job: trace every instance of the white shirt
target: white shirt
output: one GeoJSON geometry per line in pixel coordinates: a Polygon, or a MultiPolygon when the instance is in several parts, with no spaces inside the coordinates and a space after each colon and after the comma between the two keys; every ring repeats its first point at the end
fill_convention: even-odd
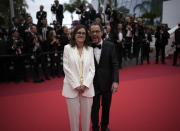
{"type": "Polygon", "coordinates": [[[119,35],[119,40],[122,41],[123,37],[123,36],[122,32],[119,32],[118,37],[119,35]]]}
{"type": "Polygon", "coordinates": [[[132,37],[132,35],[131,30],[127,30],[126,38],[127,37],[132,37]]]}
{"type": "Polygon", "coordinates": [[[97,48],[94,48],[94,53],[97,63],[99,64],[100,57],[101,55],[102,43],[103,43],[102,38],[99,44],[98,42],[98,45],[101,45],[101,49],[97,48]]]}

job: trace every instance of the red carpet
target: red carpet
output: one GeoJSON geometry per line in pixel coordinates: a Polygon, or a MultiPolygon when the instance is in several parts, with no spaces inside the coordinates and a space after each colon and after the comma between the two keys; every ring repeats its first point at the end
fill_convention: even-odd
{"type": "MultiPolygon", "coordinates": [[[[180,67],[173,67],[170,63],[165,65],[160,64],[158,65],[153,64],[147,65],[145,64],[132,67],[127,67],[119,71],[120,77],[120,87],[118,93],[113,96],[111,112],[110,119],[110,129],[113,131],[179,131],[180,129],[180,67]]],[[[69,131],[69,123],[66,104],[64,99],[61,95],[61,93],[63,78],[56,78],[39,84],[37,84],[30,82],[26,83],[22,82],[17,84],[13,83],[0,83],[0,131],[69,131]]]]}

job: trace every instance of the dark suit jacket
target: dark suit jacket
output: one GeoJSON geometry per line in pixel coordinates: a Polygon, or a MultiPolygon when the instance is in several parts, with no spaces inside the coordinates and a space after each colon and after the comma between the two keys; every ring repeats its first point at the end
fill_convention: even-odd
{"type": "Polygon", "coordinates": [[[166,31],[165,31],[161,34],[159,31],[155,33],[156,43],[155,41],[155,46],[164,47],[168,44],[168,40],[170,36],[170,34],[166,31]]]}
{"type": "MultiPolygon", "coordinates": [[[[116,30],[114,33],[114,42],[116,45],[120,45],[117,43],[117,40],[119,40],[119,32],[116,30]]],[[[125,30],[122,30],[123,37],[122,42],[126,41],[125,40],[125,34],[126,34],[125,30]]]]}
{"type": "Polygon", "coordinates": [[[44,11],[43,10],[41,15],[41,11],[39,11],[36,13],[36,17],[38,20],[38,25],[42,23],[41,20],[42,20],[47,17],[47,12],[44,11]]]}
{"type": "Polygon", "coordinates": [[[179,28],[175,30],[175,43],[176,45],[180,45],[180,28],[179,28]]]}
{"type": "MultiPolygon", "coordinates": [[[[63,5],[59,4],[57,9],[56,10],[56,17],[60,19],[63,19],[64,18],[63,11],[63,5]]],[[[51,10],[52,10],[52,9],[51,8],[51,10]]]]}
{"type": "Polygon", "coordinates": [[[103,27],[105,24],[105,14],[103,13],[97,13],[96,16],[96,18],[100,18],[101,19],[101,23],[103,27]],[[102,18],[102,14],[104,18],[103,20],[102,18]]]}
{"type": "Polygon", "coordinates": [[[109,38],[108,39],[106,38],[108,33],[105,32],[103,35],[103,39],[105,39],[109,41],[114,42],[114,38],[113,33],[110,32],[109,34],[109,38]]]}
{"type": "Polygon", "coordinates": [[[95,61],[95,70],[96,68],[95,74],[94,81],[95,95],[100,94],[104,92],[111,92],[111,87],[113,82],[119,82],[118,62],[116,53],[114,44],[108,41],[103,41],[101,53],[99,64],[97,64],[96,58],[95,61]]]}

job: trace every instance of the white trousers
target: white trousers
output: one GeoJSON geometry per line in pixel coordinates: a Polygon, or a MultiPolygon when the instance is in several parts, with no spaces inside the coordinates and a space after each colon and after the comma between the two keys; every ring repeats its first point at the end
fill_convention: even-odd
{"type": "Polygon", "coordinates": [[[66,98],[66,102],[68,107],[68,112],[69,116],[70,124],[71,131],[79,131],[79,125],[80,111],[81,113],[81,121],[82,131],[89,131],[90,129],[91,112],[92,103],[93,101],[93,97],[87,97],[79,96],[75,98],[66,98]]]}

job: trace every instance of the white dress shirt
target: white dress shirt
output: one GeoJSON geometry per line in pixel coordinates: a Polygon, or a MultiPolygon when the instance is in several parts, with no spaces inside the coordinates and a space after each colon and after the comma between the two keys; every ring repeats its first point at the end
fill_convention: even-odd
{"type": "Polygon", "coordinates": [[[118,37],[119,35],[119,40],[122,41],[123,37],[123,36],[122,32],[119,32],[118,37]]]}
{"type": "MultiPolygon", "coordinates": [[[[97,62],[99,65],[99,62],[101,54],[101,49],[103,48],[99,49],[100,48],[94,48],[94,54],[97,62]]],[[[102,42],[103,44],[102,38],[99,44],[98,42],[98,45],[101,45],[102,48],[102,42]]]]}

